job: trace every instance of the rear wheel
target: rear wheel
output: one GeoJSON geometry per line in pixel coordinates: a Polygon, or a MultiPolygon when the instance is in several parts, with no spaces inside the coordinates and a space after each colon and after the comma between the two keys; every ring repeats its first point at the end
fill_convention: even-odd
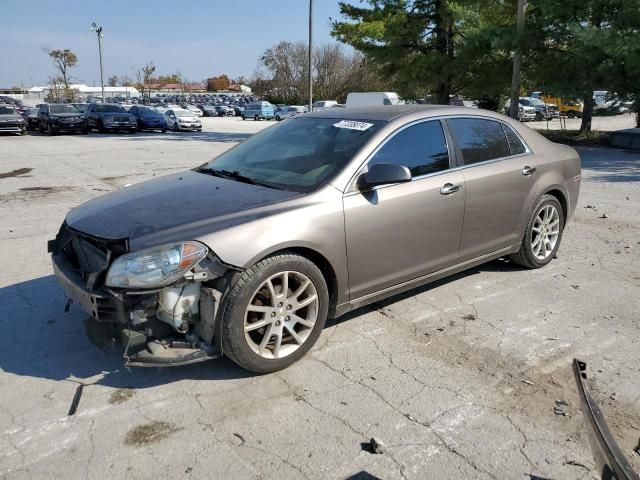
{"type": "Polygon", "coordinates": [[[526,229],[519,252],[510,256],[513,262],[531,269],[543,267],[551,261],[559,248],[563,232],[565,219],[562,207],[556,198],[551,195],[543,195],[538,201],[526,229]]]}
{"type": "Polygon", "coordinates": [[[259,373],[270,373],[285,368],[299,359],[313,346],[323,329],[328,311],[329,295],[325,279],[316,265],[306,258],[295,254],[279,254],[265,259],[246,270],[229,292],[222,321],[222,337],[223,351],[238,365],[248,370],[259,373]]]}
{"type": "Polygon", "coordinates": [[[576,115],[574,111],[571,111],[567,112],[567,117],[573,119],[571,118],[575,118],[576,115]]]}
{"type": "Polygon", "coordinates": [[[254,116],[254,121],[259,121],[260,119],[261,118],[257,115],[254,116]]]}
{"type": "Polygon", "coordinates": [[[247,119],[246,118],[245,115],[241,115],[241,117],[243,121],[247,119]]]}

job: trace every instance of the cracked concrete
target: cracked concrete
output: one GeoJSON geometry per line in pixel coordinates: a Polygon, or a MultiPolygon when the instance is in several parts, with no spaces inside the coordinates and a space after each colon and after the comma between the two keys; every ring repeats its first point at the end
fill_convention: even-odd
{"type": "Polygon", "coordinates": [[[455,478],[504,479],[537,477],[571,479],[596,478],[569,363],[574,355],[588,362],[591,387],[625,453],[640,471],[640,458],[631,454],[640,436],[640,316],[640,155],[607,149],[580,149],[584,161],[582,192],[576,216],[567,228],[558,258],[542,270],[526,271],[500,260],[359,310],[328,324],[314,349],[296,365],[276,374],[256,377],[237,368],[227,360],[169,370],[123,370],[117,349],[93,347],[85,337],[81,313],[75,306],[65,313],[63,294],[53,280],[46,247],[70,207],[124,185],[195,166],[269,123],[206,118],[204,134],[171,134],[0,137],[2,172],[30,168],[30,175],[0,178],[0,242],[0,315],[0,478],[132,479],[177,477],[217,479],[277,478],[348,478],[362,472],[384,479],[455,478]],[[138,426],[164,423],[172,425],[156,442],[127,444],[127,434],[138,426]],[[87,384],[75,416],[66,416],[78,382],[87,384]],[[384,455],[370,454],[361,446],[375,436],[388,446],[384,455]],[[553,415],[555,400],[568,401],[568,416],[553,415]],[[51,187],[47,195],[22,188],[51,187]]]}

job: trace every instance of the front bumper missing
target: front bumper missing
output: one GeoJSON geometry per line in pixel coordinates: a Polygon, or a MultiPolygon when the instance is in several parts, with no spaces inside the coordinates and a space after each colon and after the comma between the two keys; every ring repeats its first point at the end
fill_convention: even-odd
{"type": "MultiPolygon", "coordinates": [[[[154,367],[179,366],[206,361],[220,357],[221,353],[213,341],[208,344],[198,340],[195,335],[178,336],[170,326],[154,317],[150,317],[146,322],[136,327],[132,325],[133,300],[125,294],[116,294],[106,289],[89,289],[80,275],[70,267],[61,253],[54,253],[51,258],[55,276],[68,298],[79,305],[89,316],[85,326],[89,338],[95,345],[104,346],[106,340],[109,344],[114,340],[124,349],[123,356],[125,366],[154,367]]],[[[215,302],[220,299],[206,297],[208,302],[215,302]]],[[[135,302],[143,299],[136,297],[135,302]]],[[[145,295],[135,295],[142,298],[145,295]]]]}

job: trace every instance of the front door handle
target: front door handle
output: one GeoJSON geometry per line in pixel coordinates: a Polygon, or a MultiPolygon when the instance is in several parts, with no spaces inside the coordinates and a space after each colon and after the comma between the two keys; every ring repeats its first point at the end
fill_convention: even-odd
{"type": "Polygon", "coordinates": [[[529,176],[536,172],[537,169],[534,167],[525,166],[521,173],[525,176],[529,176]]]}
{"type": "Polygon", "coordinates": [[[454,193],[459,191],[461,189],[461,185],[454,185],[450,183],[446,183],[440,190],[440,194],[445,195],[450,195],[454,193]]]}

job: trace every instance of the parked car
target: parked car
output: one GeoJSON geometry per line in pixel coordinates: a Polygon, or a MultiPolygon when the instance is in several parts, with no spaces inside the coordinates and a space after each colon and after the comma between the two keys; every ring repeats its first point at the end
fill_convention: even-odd
{"type": "Polygon", "coordinates": [[[183,108],[191,112],[196,116],[199,117],[203,116],[203,112],[197,107],[193,105],[187,105],[183,108]]]}
{"type": "Polygon", "coordinates": [[[536,116],[535,120],[539,121],[547,119],[555,118],[559,117],[558,107],[554,104],[550,104],[546,103],[540,99],[532,97],[520,97],[519,102],[522,106],[529,107],[533,107],[536,111],[536,116]]]}
{"type": "Polygon", "coordinates": [[[225,105],[218,105],[214,107],[216,108],[217,116],[221,117],[228,116],[234,116],[235,114],[234,110],[231,108],[225,105]]]}
{"type": "Polygon", "coordinates": [[[167,123],[167,128],[173,129],[175,131],[191,130],[192,131],[202,131],[202,125],[200,120],[191,111],[180,109],[172,109],[164,113],[167,123]]]}
{"type": "Polygon", "coordinates": [[[39,111],[39,108],[30,108],[26,110],[25,114],[22,115],[26,123],[27,130],[37,130],[39,125],[39,119],[38,115],[39,111]]]}
{"type": "Polygon", "coordinates": [[[215,107],[211,105],[202,105],[200,108],[203,114],[203,116],[208,117],[216,117],[218,116],[217,111],[215,107]]]}
{"type": "MultiPolygon", "coordinates": [[[[403,103],[397,93],[393,92],[352,92],[347,95],[346,103],[346,107],[350,108],[355,107],[369,107],[391,105],[397,105],[403,103]]],[[[316,109],[314,106],[314,112],[316,109]]]]}
{"type": "Polygon", "coordinates": [[[313,112],[322,111],[328,109],[337,104],[338,104],[338,102],[334,100],[322,100],[324,101],[319,101],[313,102],[312,106],[312,110],[313,112]]]}
{"type": "Polygon", "coordinates": [[[87,120],[75,107],[69,104],[58,104],[52,103],[42,105],[39,109],[38,115],[39,123],[39,130],[42,132],[46,131],[50,135],[54,135],[64,132],[80,132],[86,135],[89,131],[87,120]]]}
{"type": "Polygon", "coordinates": [[[239,116],[241,117],[245,109],[245,107],[241,105],[236,105],[238,104],[232,106],[232,107],[234,111],[234,116],[239,116]]]}
{"type": "Polygon", "coordinates": [[[100,103],[91,103],[85,114],[88,120],[89,128],[94,128],[103,133],[109,131],[125,130],[131,133],[137,132],[137,121],[135,116],[128,112],[121,106],[116,104],[100,103]]]}
{"type": "Polygon", "coordinates": [[[163,134],[167,129],[166,116],[149,107],[139,105],[135,105],[130,108],[129,113],[133,115],[136,119],[137,127],[138,131],[147,130],[160,130],[163,134]]]}
{"type": "Polygon", "coordinates": [[[283,369],[302,357],[317,340],[327,319],[497,258],[509,256],[514,264],[537,269],[551,262],[559,248],[565,224],[574,213],[580,189],[581,159],[573,148],[553,143],[514,120],[490,111],[447,106],[403,105],[369,109],[337,109],[306,114],[265,129],[200,167],[117,190],[70,210],[56,238],[49,244],[54,272],[69,297],[87,311],[96,326],[114,337],[128,339],[124,356],[127,365],[178,365],[216,358],[223,354],[248,370],[264,373],[283,369]]]}
{"type": "Polygon", "coordinates": [[[275,119],[278,121],[293,117],[307,112],[307,107],[301,106],[289,106],[285,109],[276,111],[275,119]]]}
{"type": "Polygon", "coordinates": [[[253,118],[255,121],[265,119],[268,120],[275,117],[275,109],[274,105],[266,101],[258,102],[247,104],[242,114],[242,119],[244,120],[247,118],[253,118]]]}
{"type": "MultiPolygon", "coordinates": [[[[519,102],[518,109],[518,120],[521,122],[533,121],[537,119],[537,112],[535,108],[530,106],[525,106],[519,102]]],[[[504,112],[508,115],[510,107],[510,99],[508,99],[505,104],[505,108],[504,112]]]]}
{"type": "Polygon", "coordinates": [[[16,133],[20,135],[25,133],[27,124],[25,120],[18,112],[13,104],[0,104],[0,133],[16,133]]]}
{"type": "Polygon", "coordinates": [[[86,115],[88,109],[90,104],[88,103],[73,103],[70,105],[73,105],[81,114],[86,115]]]}
{"type": "Polygon", "coordinates": [[[550,104],[557,105],[558,111],[561,115],[565,115],[569,118],[581,118],[583,109],[583,105],[578,101],[574,99],[559,97],[549,93],[536,92],[532,92],[531,97],[539,99],[548,105],[550,104]]]}

